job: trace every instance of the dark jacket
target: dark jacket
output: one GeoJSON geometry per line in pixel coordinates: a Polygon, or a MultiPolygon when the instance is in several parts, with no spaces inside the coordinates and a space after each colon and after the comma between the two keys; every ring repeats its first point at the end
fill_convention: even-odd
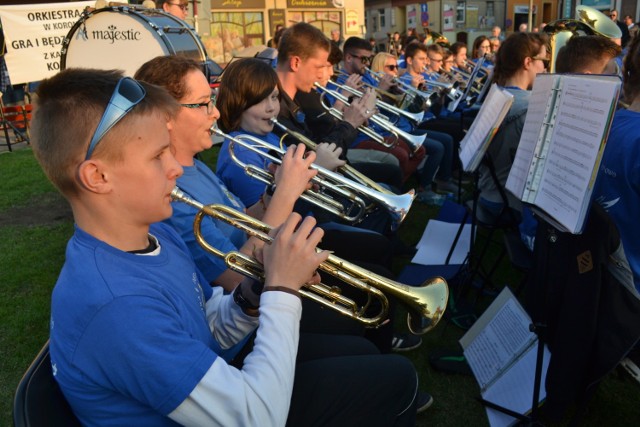
{"type": "Polygon", "coordinates": [[[620,362],[640,338],[640,297],[635,290],[632,276],[621,246],[618,231],[608,215],[599,205],[593,203],[587,221],[584,232],[580,235],[559,232],[543,221],[539,223],[534,251],[535,263],[532,272],[530,290],[534,296],[529,305],[533,320],[547,324],[546,341],[552,353],[546,379],[547,400],[545,406],[550,416],[560,419],[571,404],[582,402],[590,393],[595,385],[620,362]]]}

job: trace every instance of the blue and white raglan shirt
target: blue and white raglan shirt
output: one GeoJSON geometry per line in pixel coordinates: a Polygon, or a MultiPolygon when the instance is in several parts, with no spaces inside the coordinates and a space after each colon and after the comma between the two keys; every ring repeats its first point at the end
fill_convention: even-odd
{"type": "Polygon", "coordinates": [[[259,336],[254,351],[245,361],[244,370],[259,371],[262,375],[245,375],[216,355],[217,342],[227,344],[238,342],[258,326],[258,318],[246,316],[229,295],[223,296],[222,288],[211,288],[197,269],[184,243],[172,228],[162,223],[151,226],[150,233],[158,242],[158,248],[151,254],[142,255],[123,252],[93,237],[77,227],[67,246],[66,260],[52,295],[50,351],[53,373],[72,409],[83,425],[169,426],[193,422],[203,425],[247,425],[259,417],[265,417],[265,423],[285,424],[292,389],[301,301],[294,296],[280,292],[268,292],[262,295],[259,336]],[[262,391],[259,399],[254,392],[262,391]]]}
{"type": "MultiPolygon", "coordinates": [[[[203,162],[195,159],[194,166],[183,167],[184,172],[182,176],[177,179],[177,186],[189,196],[206,205],[213,204],[222,204],[243,212],[246,207],[203,162]]],[[[173,226],[179,233],[193,255],[197,266],[205,276],[209,284],[227,270],[224,260],[205,251],[195,239],[193,231],[193,224],[197,209],[182,202],[172,202],[173,215],[165,221],[173,226]]],[[[237,250],[246,242],[247,236],[243,231],[222,221],[217,220],[205,215],[201,224],[201,231],[203,236],[209,244],[225,253],[237,250]]]]}
{"type": "Polygon", "coordinates": [[[640,218],[640,113],[622,109],[615,113],[607,143],[604,152],[594,189],[594,199],[608,212],[619,231],[625,253],[633,273],[635,287],[640,293],[640,228],[637,223],[640,218]]]}
{"type": "MultiPolygon", "coordinates": [[[[251,177],[245,173],[244,169],[237,165],[231,157],[229,150],[230,141],[225,139],[218,156],[216,168],[216,174],[224,183],[228,189],[241,200],[245,206],[251,206],[258,202],[264,193],[266,188],[266,184],[259,180],[251,177]]],[[[235,144],[234,151],[236,157],[246,164],[255,166],[259,169],[267,170],[269,160],[252,150],[235,144]]],[[[260,135],[241,130],[229,133],[233,137],[240,135],[249,135],[266,142],[276,147],[279,147],[279,139],[273,132],[266,135],[260,135]]],[[[267,148],[256,147],[259,151],[266,152],[267,148]]]]}

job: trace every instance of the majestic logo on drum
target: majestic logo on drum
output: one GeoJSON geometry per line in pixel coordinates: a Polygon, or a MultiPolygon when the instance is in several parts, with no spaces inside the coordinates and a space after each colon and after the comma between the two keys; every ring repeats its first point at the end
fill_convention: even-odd
{"type": "Polygon", "coordinates": [[[106,30],[91,30],[91,37],[95,40],[103,40],[110,41],[112,45],[117,41],[137,41],[141,39],[141,32],[137,30],[133,29],[120,30],[114,25],[109,25],[106,30]]]}

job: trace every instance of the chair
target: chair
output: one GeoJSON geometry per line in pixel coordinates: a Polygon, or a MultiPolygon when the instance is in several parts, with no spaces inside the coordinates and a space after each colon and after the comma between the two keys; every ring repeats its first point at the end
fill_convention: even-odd
{"type": "Polygon", "coordinates": [[[49,342],[47,342],[29,367],[18,385],[14,399],[14,407],[13,411],[14,427],[70,427],[81,426],[61,391],[52,373],[49,351],[49,342]]]}
{"type": "Polygon", "coordinates": [[[32,105],[28,104],[27,106],[3,106],[0,110],[0,128],[4,133],[5,140],[8,150],[12,152],[12,143],[10,137],[9,131],[13,131],[16,136],[16,142],[20,142],[24,141],[29,142],[30,137],[29,132],[29,122],[32,112],[32,105]]]}

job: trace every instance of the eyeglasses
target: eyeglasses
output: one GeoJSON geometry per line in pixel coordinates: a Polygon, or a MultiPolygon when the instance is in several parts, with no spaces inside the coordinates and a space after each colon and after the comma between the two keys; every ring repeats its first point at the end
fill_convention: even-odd
{"type": "Polygon", "coordinates": [[[217,94],[213,93],[212,93],[209,101],[201,103],[179,104],[183,107],[194,109],[202,107],[206,107],[206,111],[207,115],[211,115],[213,113],[217,98],[217,94]]]}
{"type": "Polygon", "coordinates": [[[85,159],[86,161],[90,158],[96,147],[110,129],[116,124],[139,103],[145,98],[146,92],[139,82],[129,77],[124,77],[119,80],[98,125],[89,145],[85,159]]]}
{"type": "Polygon", "coordinates": [[[178,7],[179,8],[184,12],[188,11],[188,5],[177,3],[168,3],[169,5],[178,7]]]}
{"type": "Polygon", "coordinates": [[[531,57],[531,59],[535,60],[539,60],[544,63],[543,64],[545,68],[548,68],[550,63],[550,59],[537,57],[531,57]]]}
{"type": "Polygon", "coordinates": [[[443,61],[442,57],[441,59],[436,59],[429,57],[429,60],[432,62],[443,62],[443,61]]]}
{"type": "Polygon", "coordinates": [[[360,60],[364,65],[368,65],[372,60],[372,58],[368,56],[359,56],[349,53],[349,55],[360,60]]]}
{"type": "Polygon", "coordinates": [[[389,65],[385,65],[384,67],[389,69],[389,70],[393,71],[397,69],[398,69],[398,65],[396,64],[391,64],[389,65]]]}

